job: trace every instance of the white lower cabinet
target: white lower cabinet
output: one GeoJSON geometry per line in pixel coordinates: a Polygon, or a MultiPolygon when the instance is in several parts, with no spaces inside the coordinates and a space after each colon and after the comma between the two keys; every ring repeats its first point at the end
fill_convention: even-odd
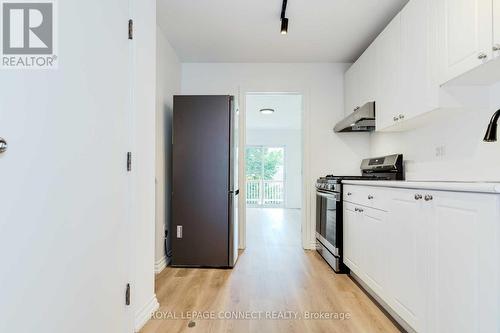
{"type": "Polygon", "coordinates": [[[364,244],[361,237],[362,233],[362,229],[361,225],[362,223],[360,214],[358,212],[358,207],[347,203],[344,205],[343,222],[343,236],[344,238],[343,245],[344,260],[348,262],[348,266],[355,272],[361,272],[361,254],[363,250],[363,247],[356,244],[364,244]]]}
{"type": "Polygon", "coordinates": [[[431,213],[429,232],[428,262],[429,280],[427,293],[428,299],[428,332],[482,333],[491,332],[500,332],[500,280],[499,269],[500,263],[499,202],[496,195],[443,192],[437,192],[427,194],[432,196],[427,208],[431,213]]]}
{"type": "Polygon", "coordinates": [[[389,278],[390,284],[389,292],[390,304],[402,319],[417,331],[421,331],[424,311],[423,307],[424,301],[422,290],[424,290],[425,278],[425,235],[428,217],[422,206],[422,200],[418,199],[421,194],[415,191],[399,190],[389,191],[390,195],[388,220],[388,230],[387,239],[391,249],[388,258],[389,263],[388,267],[390,274],[389,278]]]}
{"type": "Polygon", "coordinates": [[[363,206],[346,203],[344,207],[344,259],[349,267],[358,275],[362,276],[366,283],[375,291],[380,293],[386,288],[387,282],[387,269],[386,265],[380,264],[380,258],[384,258],[387,254],[386,247],[386,226],[387,220],[384,211],[363,206]]]}
{"type": "MultiPolygon", "coordinates": [[[[373,187],[373,195],[386,195],[383,210],[347,201],[344,206],[344,252],[346,265],[415,332],[452,332],[475,333],[500,332],[500,200],[498,195],[441,191],[381,188],[373,187]]],[[[366,187],[345,185],[343,190],[353,193],[366,191],[366,187]]]]}

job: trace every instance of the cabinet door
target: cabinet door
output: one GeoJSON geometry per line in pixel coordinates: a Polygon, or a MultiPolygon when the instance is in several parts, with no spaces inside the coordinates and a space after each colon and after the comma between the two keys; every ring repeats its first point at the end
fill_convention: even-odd
{"type": "Polygon", "coordinates": [[[497,57],[500,56],[500,0],[493,0],[493,11],[494,15],[493,18],[494,32],[493,41],[495,50],[496,50],[493,55],[497,57]]]}
{"type": "Polygon", "coordinates": [[[367,208],[362,208],[363,212],[362,220],[363,240],[363,247],[367,250],[363,253],[364,259],[364,265],[363,269],[366,275],[367,279],[366,283],[378,294],[384,297],[387,284],[387,275],[388,271],[387,258],[387,230],[387,213],[379,210],[367,208]]]}
{"type": "Polygon", "coordinates": [[[345,74],[344,79],[345,80],[344,85],[344,103],[345,101],[344,111],[346,116],[352,113],[356,107],[361,106],[357,104],[359,99],[358,97],[359,91],[359,64],[356,62],[349,68],[345,74]]]}
{"type": "Polygon", "coordinates": [[[421,194],[416,190],[393,190],[390,207],[389,224],[390,232],[388,238],[392,251],[389,251],[389,291],[392,301],[392,306],[399,315],[411,326],[417,331],[422,331],[424,308],[425,277],[424,273],[425,261],[425,238],[427,215],[422,203],[421,194]]]}
{"type": "Polygon", "coordinates": [[[401,12],[401,72],[402,80],[401,85],[403,88],[401,92],[403,97],[404,108],[400,108],[400,112],[404,117],[401,121],[408,120],[428,111],[435,109],[438,105],[438,85],[432,77],[433,62],[437,62],[436,55],[432,46],[432,18],[429,0],[415,0],[408,3],[401,12]]]}
{"type": "Polygon", "coordinates": [[[362,241],[362,215],[357,210],[358,208],[351,204],[345,202],[344,206],[343,233],[343,251],[345,264],[352,270],[359,275],[361,271],[361,255],[364,251],[363,249],[364,245],[362,241]]]}
{"type": "Polygon", "coordinates": [[[430,319],[429,332],[479,333],[494,332],[500,332],[500,308],[499,269],[500,263],[499,232],[500,220],[498,212],[499,203],[496,195],[446,192],[432,192],[433,200],[427,203],[432,210],[433,222],[427,233],[432,236],[429,251],[431,255],[430,265],[431,281],[430,288],[428,292],[431,297],[429,309],[430,319]]]}
{"type": "Polygon", "coordinates": [[[375,101],[376,93],[376,79],[377,75],[376,66],[376,51],[374,45],[369,46],[365,51],[358,60],[359,66],[359,102],[360,106],[361,106],[369,102],[375,101]]]}
{"type": "Polygon", "coordinates": [[[440,0],[444,1],[443,16],[444,58],[444,74],[443,83],[456,77],[480,65],[492,57],[493,22],[493,18],[492,0],[440,0]]]}
{"type": "Polygon", "coordinates": [[[400,99],[401,87],[401,17],[399,13],[380,35],[375,42],[377,50],[376,58],[377,68],[378,88],[376,102],[376,126],[377,130],[381,130],[395,124],[395,119],[399,114],[401,107],[400,99]]]}

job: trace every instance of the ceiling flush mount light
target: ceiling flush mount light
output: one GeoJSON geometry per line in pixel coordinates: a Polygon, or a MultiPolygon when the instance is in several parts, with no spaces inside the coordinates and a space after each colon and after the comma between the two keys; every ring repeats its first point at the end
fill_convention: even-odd
{"type": "Polygon", "coordinates": [[[281,15],[281,34],[285,35],[288,31],[288,18],[286,18],[286,14],[287,0],[283,0],[281,15]]]}
{"type": "Polygon", "coordinates": [[[492,117],[488,126],[485,136],[483,140],[486,142],[496,142],[497,140],[497,123],[500,117],[500,110],[497,110],[492,117]]]}
{"type": "Polygon", "coordinates": [[[265,109],[261,109],[260,112],[261,114],[265,115],[269,115],[274,113],[275,111],[274,109],[268,108],[263,108],[265,109]]]}

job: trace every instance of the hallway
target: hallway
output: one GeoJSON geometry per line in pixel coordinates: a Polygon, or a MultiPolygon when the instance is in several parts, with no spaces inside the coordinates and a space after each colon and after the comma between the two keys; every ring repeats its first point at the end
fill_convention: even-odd
{"type": "Polygon", "coordinates": [[[300,240],[300,210],[270,209],[254,209],[248,209],[247,230],[247,249],[243,251],[234,270],[210,269],[184,269],[167,267],[156,279],[156,294],[161,305],[154,319],[150,320],[141,333],[194,332],[337,332],[341,333],[354,332],[366,333],[379,332],[399,332],[396,327],[346,275],[336,275],[316,252],[302,250],[300,240]],[[308,319],[307,316],[321,316],[331,316],[327,318],[308,319]],[[285,316],[280,319],[271,319],[272,316],[285,316]],[[223,319],[238,315],[239,319],[223,319]],[[194,314],[198,318],[192,319],[188,317],[194,314]]]}

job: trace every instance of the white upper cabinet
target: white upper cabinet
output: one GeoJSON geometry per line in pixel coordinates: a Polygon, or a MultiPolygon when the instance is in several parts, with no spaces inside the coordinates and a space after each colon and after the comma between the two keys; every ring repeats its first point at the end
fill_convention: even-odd
{"type": "Polygon", "coordinates": [[[500,0],[410,0],[407,4],[348,71],[345,76],[345,113],[350,114],[357,108],[370,101],[376,101],[376,131],[397,131],[406,130],[418,125],[422,115],[427,112],[449,107],[460,108],[459,102],[449,98],[441,85],[488,85],[500,81],[499,73],[500,63],[500,0]]]}
{"type": "Polygon", "coordinates": [[[376,95],[377,78],[376,63],[376,49],[374,45],[372,45],[364,52],[358,60],[359,64],[359,98],[361,106],[368,102],[372,102],[375,101],[376,95]]]}
{"type": "Polygon", "coordinates": [[[402,121],[408,120],[438,107],[439,87],[435,75],[435,73],[438,63],[437,41],[433,35],[435,24],[433,7],[430,6],[430,0],[414,0],[409,2],[401,12],[401,83],[404,106],[401,110],[403,117],[402,121]]]}
{"type": "Polygon", "coordinates": [[[375,100],[376,80],[376,68],[374,52],[375,53],[374,48],[370,47],[360,57],[348,70],[345,75],[345,89],[344,93],[345,99],[345,114],[348,115],[368,102],[372,102],[375,100]]]}
{"type": "Polygon", "coordinates": [[[486,62],[492,58],[493,22],[493,5],[492,0],[439,0],[442,12],[441,27],[441,34],[444,39],[442,83],[446,82],[465,73],[486,62]]]}
{"type": "Polygon", "coordinates": [[[494,31],[493,42],[493,46],[492,50],[494,51],[494,56],[499,58],[500,54],[500,0],[494,0],[493,3],[493,11],[494,15],[493,19],[494,31]]]}
{"type": "Polygon", "coordinates": [[[378,50],[376,57],[377,79],[376,110],[376,129],[379,130],[394,124],[399,118],[401,108],[401,26],[401,17],[399,13],[378,37],[376,41],[376,46],[378,50]]]}
{"type": "Polygon", "coordinates": [[[354,109],[359,106],[358,104],[359,98],[357,98],[359,83],[359,64],[356,62],[351,66],[345,74],[344,80],[345,80],[344,96],[345,110],[345,114],[346,116],[353,112],[354,109]]]}

